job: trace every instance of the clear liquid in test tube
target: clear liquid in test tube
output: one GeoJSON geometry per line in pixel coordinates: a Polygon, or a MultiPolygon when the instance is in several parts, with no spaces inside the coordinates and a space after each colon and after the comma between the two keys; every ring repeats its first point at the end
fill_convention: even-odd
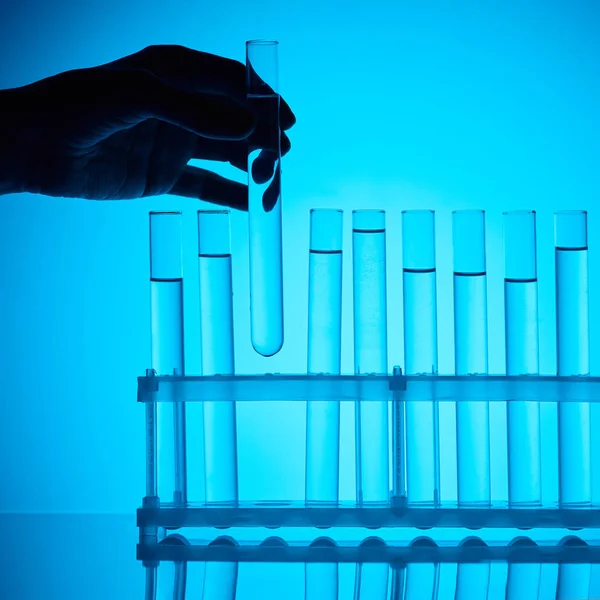
{"type": "MultiPolygon", "coordinates": [[[[555,216],[556,303],[558,376],[589,376],[589,323],[588,276],[587,213],[583,211],[560,211],[555,216]]],[[[592,501],[591,445],[591,423],[590,404],[582,402],[563,402],[558,404],[559,450],[559,500],[561,505],[567,507],[589,506],[592,501]]]]}
{"type": "MultiPolygon", "coordinates": [[[[202,375],[233,375],[235,370],[234,359],[232,264],[230,245],[229,212],[225,210],[198,211],[198,253],[202,375]]],[[[236,407],[233,401],[204,402],[204,425],[205,491],[207,503],[229,503],[238,501],[236,426],[236,407]]]]}
{"type": "MultiPolygon", "coordinates": [[[[385,212],[380,210],[355,210],[353,214],[353,290],[354,312],[354,366],[356,374],[387,374],[387,360],[386,237],[385,212]]],[[[356,403],[356,444],[357,498],[360,503],[384,503],[389,501],[388,401],[366,399],[356,403]]]]}
{"type": "MultiPolygon", "coordinates": [[[[435,213],[429,210],[410,210],[402,213],[403,286],[404,308],[404,343],[406,375],[437,374],[437,319],[435,241],[435,213]]],[[[406,403],[406,490],[409,504],[431,505],[439,502],[439,422],[438,403],[434,401],[414,401],[406,403]]]]}
{"type": "MultiPolygon", "coordinates": [[[[505,276],[505,325],[506,347],[506,373],[513,376],[534,375],[539,374],[538,306],[536,251],[536,217],[534,211],[516,211],[504,213],[505,276]]],[[[509,504],[513,506],[536,506],[542,503],[541,468],[540,406],[538,401],[508,401],[507,407],[509,504]]]]}
{"type": "MultiPolygon", "coordinates": [[[[315,209],[310,212],[309,285],[308,304],[308,343],[307,374],[324,374],[339,375],[341,362],[342,257],[343,211],[334,209],[315,209]]],[[[340,401],[322,401],[317,399],[307,401],[306,479],[305,494],[307,504],[338,503],[339,468],[340,401]]]]}
{"type": "Polygon", "coordinates": [[[284,340],[282,265],[281,159],[280,128],[279,114],[280,98],[278,91],[278,42],[257,40],[246,42],[247,98],[256,116],[261,133],[260,148],[250,144],[248,148],[249,239],[251,326],[252,343],[255,350],[263,356],[272,356],[281,349],[284,340]]]}
{"type": "MultiPolygon", "coordinates": [[[[488,373],[487,288],[485,241],[485,212],[480,210],[462,210],[453,212],[454,287],[455,371],[456,375],[479,375],[488,373]]],[[[488,506],[491,500],[490,465],[489,402],[480,401],[459,401],[456,408],[458,492],[458,505],[475,506],[488,506]]]]}
{"type": "MultiPolygon", "coordinates": [[[[151,212],[149,216],[150,226],[150,268],[152,368],[160,375],[184,375],[183,281],[182,264],[182,233],[180,212],[151,212]]],[[[164,402],[151,405],[156,412],[157,431],[156,436],[157,469],[156,482],[158,495],[162,502],[182,504],[187,501],[186,449],[185,428],[185,406],[181,403],[164,402]]]]}

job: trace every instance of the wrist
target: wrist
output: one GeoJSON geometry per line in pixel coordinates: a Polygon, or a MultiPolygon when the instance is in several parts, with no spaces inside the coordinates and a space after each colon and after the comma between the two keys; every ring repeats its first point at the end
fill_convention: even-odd
{"type": "Polygon", "coordinates": [[[18,95],[15,90],[0,90],[0,195],[19,193],[25,192],[27,188],[26,183],[26,172],[24,140],[25,135],[24,126],[25,119],[20,107],[18,95]]]}

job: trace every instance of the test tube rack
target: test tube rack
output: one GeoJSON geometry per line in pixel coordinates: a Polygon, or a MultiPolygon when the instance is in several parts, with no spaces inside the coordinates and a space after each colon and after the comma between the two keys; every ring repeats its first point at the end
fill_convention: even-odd
{"type": "MultiPolygon", "coordinates": [[[[388,501],[375,503],[360,502],[360,489],[353,500],[317,504],[307,503],[303,497],[305,420],[306,402],[340,402],[353,412],[357,404],[383,400],[396,415],[413,403],[434,403],[450,409],[460,402],[488,402],[505,413],[510,402],[532,402],[556,407],[568,403],[584,403],[600,407],[600,377],[493,376],[405,376],[397,368],[392,375],[333,376],[317,375],[211,376],[157,376],[151,371],[138,379],[138,401],[146,407],[147,488],[142,507],[138,511],[138,523],[143,534],[156,535],[156,528],[174,529],[200,527],[219,528],[242,527],[344,527],[391,528],[405,527],[432,528],[530,528],[583,529],[590,542],[600,538],[600,505],[570,507],[548,499],[535,506],[514,506],[507,501],[506,486],[499,497],[493,492],[489,506],[460,505],[454,492],[446,499],[442,490],[436,501],[428,504],[412,504],[405,494],[403,476],[408,456],[398,440],[403,439],[403,432],[392,433],[388,447],[393,468],[388,501]],[[234,404],[239,412],[270,414],[264,430],[260,430],[260,419],[238,419],[236,432],[238,496],[228,501],[206,502],[206,485],[210,485],[199,453],[187,452],[187,492],[178,493],[169,487],[169,497],[161,495],[159,473],[173,477],[176,467],[160,456],[160,445],[173,447],[177,444],[175,427],[162,428],[160,441],[157,433],[161,428],[159,407],[174,409],[177,405],[198,408],[219,403],[234,404]],[[201,480],[197,488],[204,496],[192,497],[189,489],[194,479],[201,480]],[[253,457],[259,439],[261,451],[253,457]],[[288,447],[280,447],[281,440],[288,440],[288,447]],[[296,490],[297,496],[281,496],[296,490]],[[274,438],[273,426],[279,430],[274,438]]],[[[542,474],[557,470],[557,457],[554,453],[542,453],[542,474]]],[[[202,438],[201,421],[192,429],[188,412],[188,441],[192,435],[202,438]]],[[[454,460],[448,452],[440,455],[439,469],[443,471],[454,460]]],[[[556,449],[557,440],[546,440],[546,447],[556,449]]],[[[174,453],[166,453],[166,459],[173,460],[174,453]]],[[[336,472],[328,475],[337,479],[341,474],[336,472]]],[[[498,440],[507,434],[499,432],[498,440]]],[[[495,466],[492,459],[492,481],[495,466]]]]}
{"type": "Polygon", "coordinates": [[[228,211],[198,211],[198,247],[202,360],[202,376],[184,376],[181,213],[151,213],[152,367],[138,382],[138,399],[146,411],[146,493],[137,517],[142,539],[155,543],[162,530],[205,528],[292,527],[398,529],[404,528],[498,530],[502,528],[551,529],[562,540],[560,530],[577,529],[585,542],[597,544],[600,520],[600,448],[591,433],[600,416],[600,378],[589,376],[587,212],[557,212],[555,232],[558,376],[539,376],[539,351],[535,212],[523,210],[505,214],[506,375],[488,375],[485,217],[483,211],[453,212],[455,340],[455,375],[437,375],[437,333],[435,223],[433,210],[402,211],[404,342],[406,375],[397,367],[388,375],[387,335],[385,211],[357,209],[352,216],[354,375],[341,375],[342,211],[316,208],[310,214],[307,375],[235,375],[232,288],[228,211]]]}

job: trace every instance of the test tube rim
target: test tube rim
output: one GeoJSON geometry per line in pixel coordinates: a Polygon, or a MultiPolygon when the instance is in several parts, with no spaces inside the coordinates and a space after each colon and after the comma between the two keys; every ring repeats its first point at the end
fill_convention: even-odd
{"type": "Polygon", "coordinates": [[[255,45],[279,45],[279,41],[275,40],[261,39],[252,39],[254,40],[250,40],[246,41],[246,46],[255,45]]]}
{"type": "Polygon", "coordinates": [[[588,211],[587,210],[579,209],[566,209],[564,210],[559,210],[554,212],[555,216],[566,215],[587,215],[588,211]]]}
{"type": "Polygon", "coordinates": [[[435,214],[435,210],[433,209],[405,209],[401,211],[401,215],[407,214],[426,213],[435,214]]]}
{"type": "Polygon", "coordinates": [[[227,209],[209,209],[205,210],[198,210],[197,213],[198,215],[203,214],[228,214],[231,212],[227,209]]]}
{"type": "Polygon", "coordinates": [[[588,248],[589,237],[588,224],[588,211],[581,209],[568,209],[564,210],[559,210],[554,212],[554,228],[555,248],[558,250],[583,250],[588,248]],[[584,242],[579,244],[558,244],[558,235],[559,221],[562,221],[563,216],[564,218],[573,217],[578,217],[583,220],[583,224],[584,242]]]}
{"type": "Polygon", "coordinates": [[[478,214],[485,214],[485,209],[457,209],[452,211],[452,215],[457,214],[471,214],[469,213],[478,214]]]}
{"type": "Polygon", "coordinates": [[[310,214],[317,212],[321,213],[325,212],[342,213],[343,215],[343,209],[331,208],[311,208],[310,210],[310,214]]]}
{"type": "Polygon", "coordinates": [[[171,215],[173,216],[178,215],[182,215],[182,211],[150,211],[149,214],[150,216],[157,215],[171,215]]]}
{"type": "Polygon", "coordinates": [[[387,228],[386,221],[387,214],[385,209],[380,209],[371,208],[367,209],[352,209],[352,229],[353,233],[369,233],[373,232],[378,233],[385,233],[387,228]],[[371,226],[367,227],[361,226],[357,228],[356,218],[370,213],[382,218],[384,222],[378,227],[371,226]]]}
{"type": "Polygon", "coordinates": [[[516,209],[514,210],[504,211],[502,216],[507,216],[528,215],[536,215],[536,211],[531,209],[516,209]]]}

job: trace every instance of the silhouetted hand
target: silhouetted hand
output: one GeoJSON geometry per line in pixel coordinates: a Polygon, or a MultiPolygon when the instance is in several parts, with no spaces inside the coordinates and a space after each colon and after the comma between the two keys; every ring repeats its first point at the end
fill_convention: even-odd
{"type": "MultiPolygon", "coordinates": [[[[151,46],[139,52],[102,66],[65,72],[23,87],[0,92],[1,129],[0,136],[0,176],[1,192],[24,191],[59,197],[75,197],[98,200],[132,199],[162,194],[171,194],[199,199],[247,211],[248,200],[247,186],[223,178],[209,171],[188,165],[190,159],[196,158],[227,162],[246,171],[248,151],[260,148],[269,153],[269,126],[253,113],[246,100],[246,71],[244,65],[236,61],[178,46],[151,46]]],[[[280,113],[281,130],[289,129],[296,121],[287,103],[281,98],[280,113]]],[[[289,138],[283,132],[280,140],[282,155],[290,150],[289,138]]]]}

